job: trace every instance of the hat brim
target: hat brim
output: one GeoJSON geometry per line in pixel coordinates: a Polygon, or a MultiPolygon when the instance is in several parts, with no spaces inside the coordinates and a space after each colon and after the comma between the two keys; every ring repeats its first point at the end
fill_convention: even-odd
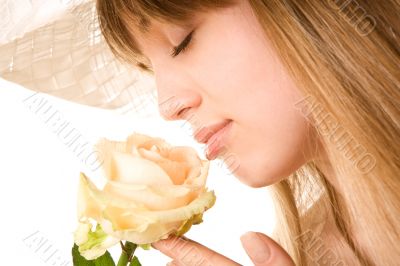
{"type": "Polygon", "coordinates": [[[36,29],[30,31],[0,46],[0,74],[2,78],[21,85],[30,90],[44,93],[78,103],[91,106],[108,109],[118,109],[125,113],[132,112],[140,116],[153,116],[158,114],[157,107],[157,99],[154,78],[135,67],[121,62],[113,55],[100,32],[94,1],[84,1],[69,8],[58,18],[36,29]]]}

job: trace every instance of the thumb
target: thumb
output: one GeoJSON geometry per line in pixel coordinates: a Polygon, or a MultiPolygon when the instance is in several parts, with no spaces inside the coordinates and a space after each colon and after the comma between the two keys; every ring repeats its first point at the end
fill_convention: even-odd
{"type": "Polygon", "coordinates": [[[243,247],[255,266],[267,266],[274,265],[291,266],[295,266],[294,262],[283,248],[272,239],[264,234],[257,232],[247,232],[240,237],[243,247]]]}

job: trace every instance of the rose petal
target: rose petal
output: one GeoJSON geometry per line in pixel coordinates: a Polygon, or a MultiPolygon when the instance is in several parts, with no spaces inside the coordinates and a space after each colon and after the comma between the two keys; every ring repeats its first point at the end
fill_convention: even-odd
{"type": "Polygon", "coordinates": [[[100,202],[94,199],[93,194],[96,193],[100,193],[97,189],[83,173],[80,173],[80,177],[78,193],[78,219],[81,219],[83,217],[90,217],[97,220],[101,218],[101,211],[102,207],[100,202]]]}
{"type": "Polygon", "coordinates": [[[205,191],[201,195],[186,206],[175,209],[158,211],[149,211],[145,210],[141,211],[137,211],[136,214],[146,217],[159,222],[167,223],[177,221],[183,221],[188,219],[197,214],[202,213],[213,206],[215,202],[216,198],[214,192],[215,191],[205,191]]]}
{"type": "Polygon", "coordinates": [[[120,227],[121,224],[102,224],[102,226],[105,231],[114,228],[114,232],[107,232],[115,237],[123,239],[139,244],[145,244],[154,242],[160,239],[167,238],[168,235],[182,229],[184,225],[188,226],[187,221],[195,216],[198,221],[199,214],[202,213],[213,206],[215,202],[215,195],[213,191],[204,192],[200,197],[199,197],[186,206],[166,211],[141,211],[137,212],[126,210],[123,222],[131,221],[136,219],[135,216],[139,214],[144,217],[149,217],[155,222],[147,226],[146,230],[142,231],[129,229],[131,225],[123,223],[123,227],[120,227]],[[116,228],[129,228],[125,230],[119,230],[116,228]]]}
{"type": "Polygon", "coordinates": [[[163,210],[174,209],[189,204],[201,192],[200,188],[193,187],[177,186],[170,185],[164,186],[140,186],[124,184],[109,181],[105,187],[104,191],[122,199],[127,199],[142,204],[150,210],[163,210]]]}
{"type": "Polygon", "coordinates": [[[201,163],[201,166],[197,168],[193,168],[186,179],[184,183],[184,184],[188,185],[205,187],[210,164],[210,161],[206,160],[201,160],[200,165],[201,163]]]}
{"type": "Polygon", "coordinates": [[[137,213],[135,209],[128,209],[112,206],[107,206],[103,212],[103,217],[112,223],[112,231],[119,230],[133,230],[138,232],[142,232],[146,230],[150,224],[156,222],[151,218],[146,217],[141,215],[137,213]]]}
{"type": "Polygon", "coordinates": [[[78,226],[74,233],[74,240],[75,244],[79,246],[88,241],[88,234],[92,227],[92,225],[88,222],[80,222],[79,221],[78,226]]]}
{"type": "Polygon", "coordinates": [[[170,150],[169,155],[169,159],[175,161],[186,162],[192,166],[197,167],[195,166],[199,166],[199,163],[200,159],[194,149],[190,147],[180,146],[176,146],[178,147],[172,147],[170,150]]]}
{"type": "Polygon", "coordinates": [[[112,236],[117,238],[124,239],[133,243],[140,244],[149,244],[157,241],[161,239],[167,239],[168,235],[177,230],[181,226],[182,222],[174,222],[170,223],[158,223],[149,225],[146,231],[142,232],[137,232],[133,230],[115,231],[111,233],[112,236]]]}
{"type": "Polygon", "coordinates": [[[127,142],[126,140],[128,150],[125,152],[130,152],[133,147],[140,148],[144,148],[150,150],[153,145],[155,145],[160,149],[168,149],[172,146],[171,145],[167,143],[164,139],[155,137],[153,137],[138,133],[134,133],[129,136],[128,135],[127,142]]]}
{"type": "Polygon", "coordinates": [[[98,222],[102,217],[102,213],[103,209],[107,206],[114,206],[122,208],[126,208],[142,210],[146,209],[143,204],[127,200],[124,200],[99,190],[82,172],[80,175],[80,182],[78,196],[78,219],[80,220],[85,217],[92,218],[98,222]]]}
{"type": "Polygon", "coordinates": [[[153,162],[145,159],[131,156],[131,155],[119,152],[113,152],[113,156],[111,165],[111,169],[109,179],[125,183],[148,185],[155,184],[164,185],[173,184],[170,178],[160,166],[153,162]]]}
{"type": "MultiPolygon", "coordinates": [[[[183,161],[174,161],[167,158],[163,157],[157,152],[152,150],[148,150],[141,148],[138,151],[143,158],[150,160],[154,162],[162,168],[167,174],[175,185],[179,185],[184,182],[191,167],[187,162],[183,161]]],[[[168,153],[165,154],[168,156],[168,153]]]]}
{"type": "Polygon", "coordinates": [[[102,163],[101,165],[103,170],[106,177],[110,177],[113,170],[112,166],[113,162],[113,153],[118,152],[126,154],[130,154],[135,157],[141,157],[137,150],[139,147],[151,148],[151,146],[156,145],[162,150],[170,147],[168,143],[161,139],[157,138],[152,138],[148,136],[136,133],[135,133],[128,137],[126,141],[115,141],[109,140],[104,138],[99,140],[94,146],[98,153],[102,163]]]}

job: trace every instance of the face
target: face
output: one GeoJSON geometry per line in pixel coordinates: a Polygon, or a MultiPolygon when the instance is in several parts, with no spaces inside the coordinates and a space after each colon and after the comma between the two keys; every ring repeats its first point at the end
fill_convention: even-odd
{"type": "Polygon", "coordinates": [[[197,15],[185,26],[181,26],[153,21],[149,32],[143,33],[132,28],[132,33],[144,54],[151,62],[155,75],[161,114],[167,120],[183,119],[188,121],[196,134],[197,140],[201,142],[208,140],[209,149],[214,150],[208,158],[213,159],[217,154],[221,160],[229,155],[236,162],[232,173],[242,182],[253,187],[262,187],[279,181],[297,169],[312,157],[305,144],[310,140],[309,127],[307,121],[295,105],[303,97],[287,73],[271,46],[247,1],[238,1],[238,5],[220,10],[197,15]],[[171,49],[183,43],[189,44],[176,56],[171,56],[171,49]]]}

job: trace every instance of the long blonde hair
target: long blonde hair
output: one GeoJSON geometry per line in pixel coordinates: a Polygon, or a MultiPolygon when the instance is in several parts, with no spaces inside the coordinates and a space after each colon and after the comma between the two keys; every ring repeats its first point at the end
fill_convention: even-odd
{"type": "MultiPolygon", "coordinates": [[[[321,170],[320,162],[316,160],[308,162],[289,177],[270,187],[275,200],[277,217],[279,226],[274,237],[289,253],[297,265],[323,264],[344,265],[346,261],[338,245],[347,246],[361,265],[396,265],[400,260],[400,72],[399,20],[400,5],[398,0],[375,1],[371,0],[248,0],[275,49],[288,71],[306,96],[299,106],[318,133],[321,145],[317,147],[324,150],[331,165],[335,180],[328,180],[321,170]],[[340,241],[334,243],[326,242],[316,248],[310,248],[310,244],[321,239],[321,227],[325,221],[331,221],[341,237],[340,241]],[[307,212],[311,206],[317,206],[313,212],[307,212]]],[[[192,13],[229,6],[234,0],[172,1],[128,0],[97,0],[97,8],[103,35],[116,56],[147,71],[152,71],[145,57],[141,54],[124,23],[128,20],[145,29],[151,17],[177,23],[184,23],[192,13]]]]}

